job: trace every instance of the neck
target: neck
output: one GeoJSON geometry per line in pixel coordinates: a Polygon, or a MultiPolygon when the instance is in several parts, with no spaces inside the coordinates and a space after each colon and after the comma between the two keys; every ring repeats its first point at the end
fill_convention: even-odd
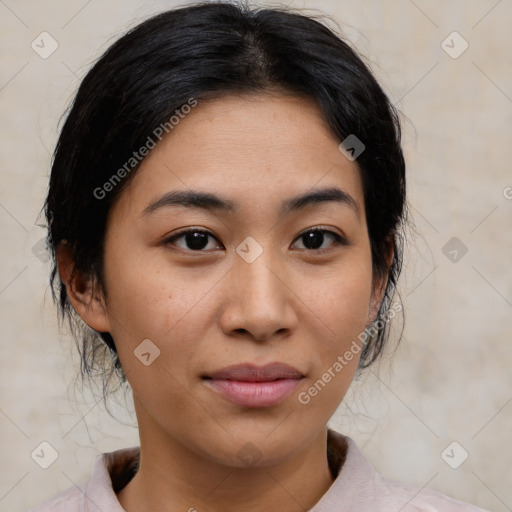
{"type": "Polygon", "coordinates": [[[288,459],[266,467],[235,467],[222,464],[215,460],[206,459],[160,429],[147,429],[152,434],[146,436],[147,423],[139,418],[141,452],[139,470],[132,480],[118,494],[119,502],[126,512],[143,512],[154,510],[165,512],[180,510],[191,512],[223,512],[241,510],[252,512],[275,510],[282,512],[301,512],[311,509],[327,491],[333,482],[327,456],[327,428],[323,429],[313,440],[288,459]]]}

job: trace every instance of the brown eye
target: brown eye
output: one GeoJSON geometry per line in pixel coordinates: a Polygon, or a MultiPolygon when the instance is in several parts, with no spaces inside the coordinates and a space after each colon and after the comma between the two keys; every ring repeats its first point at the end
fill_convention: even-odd
{"type": "Polygon", "coordinates": [[[166,244],[176,245],[182,249],[195,252],[207,252],[203,250],[208,246],[209,238],[215,238],[210,232],[197,229],[188,229],[172,236],[165,241],[166,244]],[[183,239],[183,243],[181,245],[175,243],[178,239],[183,239]]]}
{"type": "MultiPolygon", "coordinates": [[[[178,233],[167,239],[164,243],[174,245],[186,251],[195,252],[207,252],[209,241],[212,238],[218,241],[214,235],[207,231],[193,228],[178,233]],[[176,240],[183,240],[178,244],[176,240]]],[[[338,234],[330,230],[317,228],[307,230],[297,237],[297,240],[303,239],[304,250],[321,252],[328,249],[333,246],[346,245],[346,240],[338,234]],[[323,247],[329,238],[335,242],[327,245],[327,247],[323,247]]],[[[208,249],[219,248],[217,245],[208,249]]]]}
{"type": "Polygon", "coordinates": [[[302,239],[303,241],[304,249],[311,251],[316,251],[320,249],[328,249],[334,244],[331,244],[327,247],[322,247],[326,241],[326,233],[327,237],[335,240],[335,245],[346,245],[345,239],[338,234],[332,231],[324,229],[315,228],[306,231],[301,234],[297,239],[302,239]]]}

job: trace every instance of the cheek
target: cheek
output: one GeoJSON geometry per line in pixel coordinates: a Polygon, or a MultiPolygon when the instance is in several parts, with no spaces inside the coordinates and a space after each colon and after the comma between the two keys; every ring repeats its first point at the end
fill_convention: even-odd
{"type": "Polygon", "coordinates": [[[201,290],[197,290],[197,285],[191,282],[187,273],[172,265],[154,251],[126,247],[122,250],[116,248],[110,252],[105,262],[106,285],[108,294],[108,313],[112,318],[115,328],[123,338],[128,334],[132,338],[159,338],[171,329],[180,327],[181,320],[194,305],[201,290]]]}
{"type": "Polygon", "coordinates": [[[106,265],[108,300],[108,313],[112,320],[113,330],[117,333],[119,338],[124,339],[127,335],[133,339],[155,337],[156,333],[164,326],[168,324],[169,303],[175,301],[176,297],[166,288],[166,283],[161,280],[158,271],[145,266],[139,260],[138,264],[129,255],[110,267],[106,265]]]}
{"type": "Polygon", "coordinates": [[[110,321],[111,329],[125,372],[131,364],[135,349],[143,340],[148,339],[157,345],[160,350],[158,339],[160,332],[170,328],[170,311],[174,308],[176,316],[180,316],[180,305],[184,302],[179,300],[179,289],[171,291],[167,282],[161,278],[159,269],[155,268],[146,261],[143,256],[130,248],[112,244],[106,247],[105,270],[105,281],[107,292],[107,309],[110,321]]]}
{"type": "Polygon", "coordinates": [[[368,251],[361,251],[335,268],[329,269],[329,274],[303,281],[301,292],[301,296],[307,298],[305,311],[310,320],[304,322],[305,329],[309,329],[309,339],[314,340],[315,347],[311,347],[312,367],[315,371],[307,385],[315,388],[302,388],[306,393],[303,403],[312,408],[329,408],[333,412],[348,389],[357,368],[363,346],[361,339],[368,322],[369,305],[371,297],[372,275],[371,259],[368,251]]]}
{"type": "Polygon", "coordinates": [[[331,337],[334,347],[340,348],[339,343],[359,334],[366,327],[372,290],[372,269],[370,256],[367,250],[360,250],[352,254],[337,265],[327,268],[319,274],[302,281],[300,293],[307,303],[312,315],[316,316],[323,324],[325,329],[331,333],[331,337]]]}
{"type": "MultiPolygon", "coordinates": [[[[208,294],[219,278],[211,273],[205,275],[171,265],[160,255],[152,255],[150,251],[125,250],[109,253],[110,257],[105,259],[105,272],[108,297],[108,313],[111,325],[111,333],[114,338],[125,373],[141,371],[141,361],[136,356],[142,349],[141,343],[145,340],[150,340],[153,345],[146,343],[151,352],[159,353],[154,366],[162,366],[164,370],[172,367],[172,374],[183,379],[187,378],[186,371],[194,357],[212,314],[212,306],[208,300],[208,294]]],[[[132,373],[132,384],[135,390],[138,386],[135,376],[139,373],[132,373]]]]}

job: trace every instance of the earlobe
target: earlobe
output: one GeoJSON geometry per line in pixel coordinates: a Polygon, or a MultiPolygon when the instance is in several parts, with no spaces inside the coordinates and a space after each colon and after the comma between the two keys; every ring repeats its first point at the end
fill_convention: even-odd
{"type": "Polygon", "coordinates": [[[74,258],[72,248],[64,241],[59,244],[56,251],[56,255],[58,270],[61,280],[66,287],[67,294],[70,301],[76,311],[87,325],[99,332],[110,332],[110,323],[106,311],[106,307],[102,298],[98,291],[94,281],[91,277],[85,276],[80,271],[75,271],[74,258]]]}

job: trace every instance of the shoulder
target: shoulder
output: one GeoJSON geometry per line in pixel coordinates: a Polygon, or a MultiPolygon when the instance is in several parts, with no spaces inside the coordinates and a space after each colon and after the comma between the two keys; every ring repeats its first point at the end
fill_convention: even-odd
{"type": "Polygon", "coordinates": [[[89,478],[84,484],[72,486],[58,495],[32,508],[27,512],[80,512],[88,510],[90,505],[95,509],[112,512],[123,512],[115,494],[124,487],[137,471],[140,455],[140,447],[132,447],[113,452],[100,454],[96,460],[89,478]]]}
{"type": "Polygon", "coordinates": [[[57,496],[47,500],[40,504],[30,509],[28,512],[78,512],[80,508],[81,499],[83,495],[80,489],[74,486],[73,486],[63,492],[57,496]]]}
{"type": "Polygon", "coordinates": [[[405,512],[489,512],[474,505],[456,500],[441,493],[425,487],[421,488],[416,486],[386,478],[377,472],[363,454],[353,440],[333,430],[330,438],[332,445],[346,446],[346,457],[332,486],[324,497],[327,508],[318,510],[335,510],[334,505],[349,504],[348,510],[356,510],[360,512],[387,512],[394,510],[405,512]]]}
{"type": "Polygon", "coordinates": [[[379,485],[390,504],[400,504],[402,512],[489,512],[472,504],[454,499],[444,494],[429,488],[422,488],[393,480],[378,475],[380,481],[379,485]]]}

